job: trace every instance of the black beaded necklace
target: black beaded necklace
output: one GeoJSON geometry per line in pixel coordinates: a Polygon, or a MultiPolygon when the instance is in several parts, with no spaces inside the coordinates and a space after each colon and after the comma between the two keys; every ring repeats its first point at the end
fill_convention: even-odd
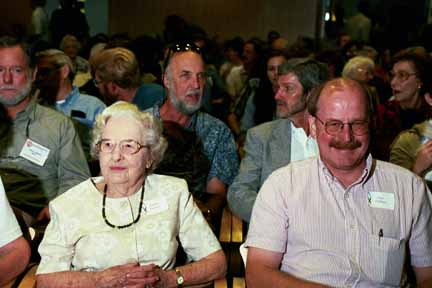
{"type": "Polygon", "coordinates": [[[141,195],[139,207],[139,211],[136,219],[130,223],[125,225],[122,225],[118,226],[113,224],[109,222],[106,216],[105,209],[106,200],[107,190],[107,186],[105,183],[103,194],[103,199],[102,216],[105,222],[109,227],[114,228],[121,229],[126,228],[138,222],[140,218],[143,204],[144,192],[144,184],[143,184],[141,192],[141,195]]]}

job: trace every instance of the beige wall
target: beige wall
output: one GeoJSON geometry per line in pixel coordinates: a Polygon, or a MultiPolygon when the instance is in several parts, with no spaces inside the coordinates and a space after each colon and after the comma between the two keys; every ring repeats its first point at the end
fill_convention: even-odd
{"type": "Polygon", "coordinates": [[[183,16],[188,21],[200,25],[211,35],[218,34],[224,38],[240,35],[245,38],[256,36],[265,38],[269,30],[276,30],[291,41],[295,40],[298,35],[314,36],[316,24],[316,13],[319,0],[177,0],[155,0],[151,1],[145,0],[110,0],[109,31],[113,33],[118,32],[129,32],[132,37],[142,34],[157,33],[162,33],[164,19],[167,15],[176,14],[183,16]]]}
{"type": "Polygon", "coordinates": [[[30,0],[0,0],[0,34],[5,33],[10,33],[16,29],[15,27],[21,27],[26,30],[30,22],[32,10],[30,4],[30,0]]]}

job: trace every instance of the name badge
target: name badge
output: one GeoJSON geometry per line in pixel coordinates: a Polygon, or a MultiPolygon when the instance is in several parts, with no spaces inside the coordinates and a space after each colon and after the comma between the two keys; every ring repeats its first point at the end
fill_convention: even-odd
{"type": "Polygon", "coordinates": [[[168,204],[165,198],[157,198],[159,199],[147,200],[149,201],[144,201],[142,210],[145,214],[150,215],[157,214],[165,211],[168,210],[168,204]]]}
{"type": "Polygon", "coordinates": [[[369,206],[373,208],[378,208],[383,209],[394,210],[395,202],[394,194],[393,193],[383,192],[368,192],[368,198],[369,206]]]}
{"type": "Polygon", "coordinates": [[[27,139],[20,153],[20,156],[40,166],[43,166],[47,159],[50,151],[51,150],[35,142],[30,139],[27,139]]]}

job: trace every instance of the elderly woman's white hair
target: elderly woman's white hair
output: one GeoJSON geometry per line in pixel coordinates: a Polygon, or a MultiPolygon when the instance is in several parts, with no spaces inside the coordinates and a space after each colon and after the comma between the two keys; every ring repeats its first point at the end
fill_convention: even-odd
{"type": "Polygon", "coordinates": [[[356,80],[357,75],[358,71],[359,68],[364,69],[368,69],[369,71],[373,71],[375,67],[375,63],[374,62],[371,58],[363,56],[356,56],[352,58],[345,64],[345,65],[342,72],[342,77],[356,80]]]}
{"type": "Polygon", "coordinates": [[[151,167],[147,169],[147,173],[151,173],[163,159],[163,156],[167,147],[167,142],[162,135],[162,127],[161,122],[150,113],[140,111],[136,105],[123,101],[118,101],[105,109],[102,113],[97,116],[93,130],[93,137],[91,145],[91,155],[96,159],[98,159],[99,155],[98,143],[100,142],[103,130],[110,118],[119,116],[130,117],[137,121],[143,127],[143,138],[139,142],[149,148],[152,161],[151,167]]]}

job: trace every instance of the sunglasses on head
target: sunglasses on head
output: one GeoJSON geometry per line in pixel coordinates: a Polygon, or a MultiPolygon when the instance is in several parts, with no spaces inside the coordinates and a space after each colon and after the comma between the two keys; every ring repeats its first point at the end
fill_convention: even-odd
{"type": "Polygon", "coordinates": [[[169,61],[175,53],[183,52],[187,52],[189,51],[194,52],[200,55],[202,55],[200,47],[191,42],[178,42],[167,46],[168,50],[168,51],[165,58],[163,67],[163,71],[165,71],[168,65],[169,61]]]}

